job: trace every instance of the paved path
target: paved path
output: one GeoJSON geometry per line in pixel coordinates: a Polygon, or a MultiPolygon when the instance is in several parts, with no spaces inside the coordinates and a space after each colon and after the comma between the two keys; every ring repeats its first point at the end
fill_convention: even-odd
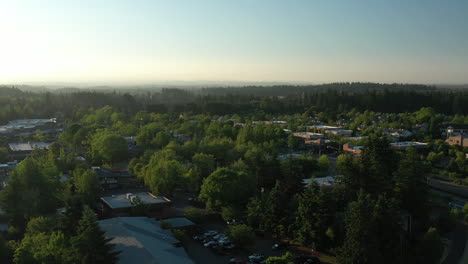
{"type": "Polygon", "coordinates": [[[457,185],[452,183],[435,179],[428,179],[428,183],[430,187],[449,193],[457,195],[463,198],[464,198],[468,199],[468,187],[464,186],[457,185]]]}

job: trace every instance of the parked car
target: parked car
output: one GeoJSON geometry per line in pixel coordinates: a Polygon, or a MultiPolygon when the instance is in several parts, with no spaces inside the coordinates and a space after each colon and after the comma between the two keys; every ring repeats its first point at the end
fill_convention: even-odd
{"type": "Polygon", "coordinates": [[[321,261],[316,257],[311,257],[307,259],[304,263],[305,264],[321,264],[321,261]]]}
{"type": "Polygon", "coordinates": [[[280,250],[286,248],[287,248],[288,244],[289,243],[281,242],[279,243],[277,243],[272,246],[272,249],[275,250],[280,250]]]}
{"type": "Polygon", "coordinates": [[[218,232],[213,230],[211,230],[204,233],[204,235],[208,237],[212,237],[218,234],[218,232]]]}
{"type": "Polygon", "coordinates": [[[231,243],[223,246],[225,247],[223,248],[230,249],[234,249],[235,247],[235,245],[231,243]]]}
{"type": "Polygon", "coordinates": [[[321,262],[317,257],[304,254],[301,254],[295,258],[295,263],[306,264],[320,264],[321,262]]]}
{"type": "Polygon", "coordinates": [[[193,237],[194,240],[201,241],[205,240],[207,238],[203,235],[197,235],[193,237]]]}
{"type": "Polygon", "coordinates": [[[215,245],[217,245],[219,244],[215,241],[210,241],[206,243],[205,242],[204,247],[211,247],[215,245]]]}
{"type": "Polygon", "coordinates": [[[230,264],[244,264],[247,262],[241,258],[231,258],[229,261],[230,264]]]}
{"type": "Polygon", "coordinates": [[[250,262],[258,263],[265,259],[265,256],[261,254],[255,254],[248,257],[248,258],[250,262]]]}
{"type": "Polygon", "coordinates": [[[231,219],[233,220],[229,220],[225,223],[228,225],[238,225],[243,223],[243,221],[241,220],[231,219]]]}

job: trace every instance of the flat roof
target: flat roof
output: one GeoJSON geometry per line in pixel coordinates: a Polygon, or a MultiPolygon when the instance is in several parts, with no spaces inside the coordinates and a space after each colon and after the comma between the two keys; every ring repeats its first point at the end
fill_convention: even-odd
{"type": "Polygon", "coordinates": [[[342,175],[339,175],[335,176],[331,176],[321,177],[310,179],[312,178],[307,179],[303,179],[303,184],[307,185],[306,186],[310,185],[312,181],[316,182],[319,186],[332,186],[334,185],[336,181],[336,177],[340,177],[342,175]]]}
{"type": "Polygon", "coordinates": [[[156,220],[146,217],[118,217],[99,221],[99,225],[105,233],[106,237],[111,239],[109,243],[114,244],[116,250],[121,252],[118,256],[119,260],[118,263],[123,264],[143,263],[148,264],[191,264],[195,263],[188,256],[183,247],[176,247],[173,245],[179,242],[173,235],[171,231],[162,229],[156,220]]]}
{"type": "Polygon", "coordinates": [[[39,142],[23,142],[19,143],[9,143],[9,146],[12,151],[31,151],[37,149],[48,149],[48,147],[53,143],[39,142]]]}
{"type": "Polygon", "coordinates": [[[392,146],[408,147],[411,146],[424,146],[428,145],[427,143],[417,142],[405,141],[407,142],[394,142],[389,144],[392,146]]]}
{"type": "Polygon", "coordinates": [[[0,131],[6,131],[16,129],[24,129],[33,128],[44,124],[51,123],[56,123],[56,118],[52,118],[48,119],[21,119],[9,121],[7,125],[0,126],[0,131]]]}
{"type": "Polygon", "coordinates": [[[177,218],[173,218],[165,219],[158,222],[165,222],[170,223],[172,227],[177,228],[183,227],[194,226],[195,224],[191,221],[188,219],[184,217],[181,217],[177,218]]]}
{"type": "Polygon", "coordinates": [[[165,197],[161,196],[157,197],[150,193],[146,192],[141,192],[139,193],[135,193],[123,194],[115,195],[107,197],[101,197],[101,200],[107,204],[110,208],[114,209],[125,208],[129,208],[133,206],[133,205],[129,199],[127,199],[127,195],[131,194],[133,196],[138,196],[143,204],[161,204],[168,203],[171,201],[165,197]]]}

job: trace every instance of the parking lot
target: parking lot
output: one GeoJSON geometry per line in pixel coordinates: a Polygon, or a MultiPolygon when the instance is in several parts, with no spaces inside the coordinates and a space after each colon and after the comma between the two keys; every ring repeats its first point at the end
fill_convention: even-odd
{"type": "MultiPolygon", "coordinates": [[[[247,260],[249,256],[256,253],[264,255],[265,257],[272,256],[280,256],[284,254],[286,250],[273,250],[271,247],[279,241],[269,238],[257,237],[252,245],[245,249],[236,245],[236,248],[230,249],[225,248],[221,250],[217,250],[212,247],[205,247],[203,241],[198,241],[191,237],[186,241],[184,241],[184,246],[188,254],[196,263],[201,264],[211,263],[218,264],[229,263],[229,260],[233,258],[239,258],[245,260],[247,260]]],[[[205,231],[213,230],[219,233],[225,233],[227,230],[227,225],[220,221],[210,221],[200,225],[200,228],[205,231]]],[[[202,235],[206,232],[201,232],[197,235],[202,235]]]]}

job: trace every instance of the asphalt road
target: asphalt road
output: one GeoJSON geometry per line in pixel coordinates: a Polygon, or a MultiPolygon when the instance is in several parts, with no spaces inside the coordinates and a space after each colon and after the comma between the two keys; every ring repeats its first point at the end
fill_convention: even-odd
{"type": "Polygon", "coordinates": [[[468,199],[468,187],[462,186],[439,180],[433,179],[428,179],[428,183],[430,187],[449,193],[468,199]]]}

